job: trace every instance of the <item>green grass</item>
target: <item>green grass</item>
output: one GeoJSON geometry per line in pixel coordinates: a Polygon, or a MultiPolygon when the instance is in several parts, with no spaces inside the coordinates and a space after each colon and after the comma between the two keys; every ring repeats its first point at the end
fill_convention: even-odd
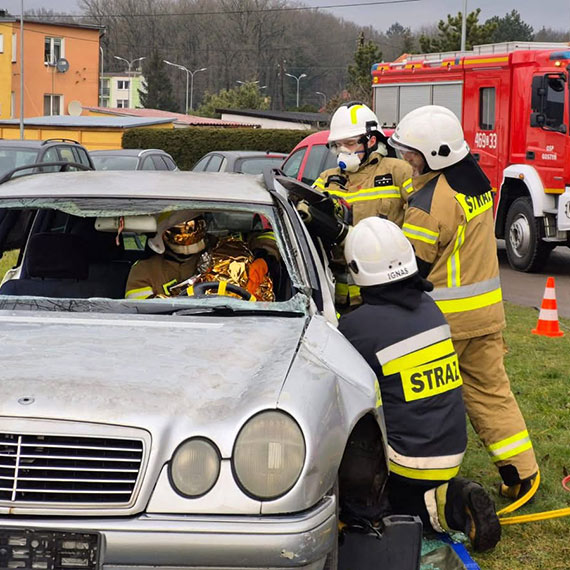
{"type": "MultiPolygon", "coordinates": [[[[570,507],[570,493],[561,488],[561,480],[570,470],[570,320],[561,319],[561,326],[567,335],[561,338],[538,337],[530,332],[536,325],[538,313],[534,310],[505,303],[508,326],[505,334],[508,350],[505,360],[512,387],[527,423],[541,470],[542,484],[532,504],[522,508],[514,514],[526,514],[570,507]]],[[[519,569],[570,570],[570,517],[517,525],[503,526],[503,539],[492,553],[472,555],[483,570],[515,570],[519,569]]],[[[499,509],[508,503],[497,495],[499,476],[480,441],[470,428],[469,445],[460,475],[482,482],[492,495],[499,509]]],[[[0,277],[16,263],[18,251],[6,252],[0,262],[0,277]]]]}
{"type": "Polygon", "coordinates": [[[0,260],[0,281],[4,276],[5,272],[16,264],[18,258],[19,250],[13,250],[5,253],[0,260]]]}
{"type": "MultiPolygon", "coordinates": [[[[561,319],[561,328],[567,333],[561,338],[552,338],[533,335],[530,331],[536,326],[538,314],[534,309],[524,308],[505,303],[508,324],[505,335],[508,348],[505,361],[513,390],[527,423],[541,472],[542,483],[532,504],[522,507],[514,515],[534,513],[570,507],[570,493],[562,489],[561,480],[570,470],[570,321],[561,319]]],[[[506,570],[523,569],[570,570],[570,517],[515,525],[503,526],[502,540],[492,553],[472,555],[483,570],[506,570]]],[[[461,471],[461,475],[481,482],[492,495],[498,509],[509,504],[497,494],[499,476],[480,441],[470,428],[468,448],[461,471]]]]}

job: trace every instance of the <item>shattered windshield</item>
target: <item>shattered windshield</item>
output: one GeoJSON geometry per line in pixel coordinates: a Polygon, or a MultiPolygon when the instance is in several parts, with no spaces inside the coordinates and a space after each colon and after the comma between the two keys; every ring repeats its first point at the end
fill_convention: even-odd
{"type": "Polygon", "coordinates": [[[184,200],[73,198],[41,199],[0,200],[0,235],[4,252],[0,267],[0,310],[33,310],[79,312],[109,312],[151,314],[228,314],[259,313],[302,314],[307,311],[309,291],[303,281],[304,269],[300,266],[297,247],[284,225],[279,211],[272,206],[184,200]]]}

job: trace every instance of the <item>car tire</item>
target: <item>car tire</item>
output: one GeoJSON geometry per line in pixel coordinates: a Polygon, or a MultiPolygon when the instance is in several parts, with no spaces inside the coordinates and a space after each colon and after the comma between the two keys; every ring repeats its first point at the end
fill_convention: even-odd
{"type": "Polygon", "coordinates": [[[332,489],[330,490],[329,495],[336,497],[336,524],[335,533],[334,546],[333,550],[329,553],[327,557],[324,565],[323,570],[338,570],[338,563],[339,555],[338,551],[339,543],[339,533],[338,529],[339,517],[339,486],[338,477],[332,489]]]}
{"type": "Polygon", "coordinates": [[[506,216],[505,240],[507,256],[509,263],[513,269],[524,272],[537,272],[545,265],[554,246],[541,240],[541,232],[542,220],[534,216],[531,199],[527,197],[519,197],[511,205],[506,216]]]}

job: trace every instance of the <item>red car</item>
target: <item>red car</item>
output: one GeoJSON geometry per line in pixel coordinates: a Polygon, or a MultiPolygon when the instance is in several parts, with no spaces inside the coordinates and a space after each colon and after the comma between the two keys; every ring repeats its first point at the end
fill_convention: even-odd
{"type": "MultiPolygon", "coordinates": [[[[307,184],[312,185],[315,179],[324,171],[330,168],[335,168],[337,164],[336,156],[326,147],[327,143],[329,130],[314,133],[306,137],[296,145],[283,163],[281,168],[286,175],[295,178],[307,184]]],[[[393,129],[383,129],[385,135],[388,136],[393,132],[393,129]]]]}
{"type": "Polygon", "coordinates": [[[311,185],[314,181],[324,170],[337,166],[336,156],[326,147],[329,131],[327,130],[311,134],[298,143],[283,163],[281,168],[286,175],[311,185]]]}

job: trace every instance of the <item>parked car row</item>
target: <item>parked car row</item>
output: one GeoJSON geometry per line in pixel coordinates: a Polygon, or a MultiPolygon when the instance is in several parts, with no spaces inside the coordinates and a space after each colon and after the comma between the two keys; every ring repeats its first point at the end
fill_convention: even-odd
{"type": "MultiPolygon", "coordinates": [[[[35,172],[51,172],[62,169],[51,163],[66,161],[71,164],[65,170],[77,170],[81,168],[111,171],[150,170],[175,171],[179,169],[171,155],[161,149],[129,149],[89,151],[75,140],[60,138],[41,141],[23,140],[0,140],[0,180],[15,169],[22,169],[22,173],[31,171],[27,167],[36,164],[42,164],[35,172]]],[[[212,151],[203,156],[191,169],[196,172],[227,172],[251,174],[261,174],[267,167],[282,168],[286,175],[311,184],[323,170],[334,167],[336,163],[333,155],[326,146],[328,131],[323,131],[307,136],[288,154],[266,151],[212,151]]]]}

